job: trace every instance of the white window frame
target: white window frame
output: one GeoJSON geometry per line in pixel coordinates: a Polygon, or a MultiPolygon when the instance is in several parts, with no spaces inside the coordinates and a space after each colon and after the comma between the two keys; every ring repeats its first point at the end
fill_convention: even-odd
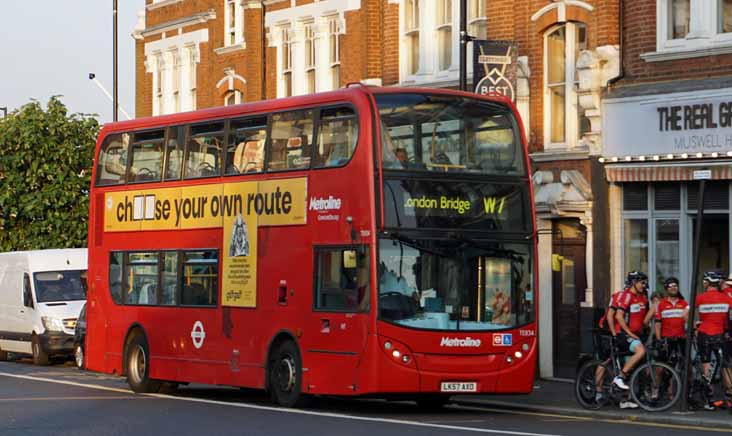
{"type": "Polygon", "coordinates": [[[241,0],[224,0],[224,24],[225,28],[224,43],[224,47],[229,47],[244,44],[244,35],[243,10],[241,0]],[[234,27],[231,26],[231,8],[232,4],[234,11],[234,27]],[[232,40],[232,35],[234,39],[232,40]]]}
{"type": "Polygon", "coordinates": [[[158,52],[153,55],[154,60],[153,79],[153,116],[165,114],[164,105],[164,62],[162,53],[158,52]]]}
{"type": "Polygon", "coordinates": [[[340,56],[341,44],[341,38],[342,32],[339,18],[337,15],[328,19],[328,51],[329,69],[331,89],[340,89],[340,80],[341,76],[340,72],[341,64],[340,56]]]}
{"type": "Polygon", "coordinates": [[[315,32],[315,25],[313,21],[310,21],[303,24],[304,38],[304,44],[303,44],[305,64],[305,75],[306,85],[308,93],[312,93],[317,92],[317,58],[316,54],[317,50],[317,40],[315,32]],[[312,84],[309,80],[312,73],[312,84]]]}
{"type": "MultiPolygon", "coordinates": [[[[436,0],[436,24],[435,29],[436,49],[436,71],[440,72],[450,70],[454,63],[453,60],[453,48],[455,36],[454,29],[454,21],[453,6],[456,1],[450,0],[436,0]],[[441,41],[445,33],[449,33],[450,37],[449,44],[449,61],[447,65],[443,67],[442,63],[443,53],[443,45],[441,41]]],[[[459,13],[459,4],[458,11],[459,13]]]]}
{"type": "Polygon", "coordinates": [[[226,92],[224,98],[224,106],[228,106],[234,104],[241,104],[243,100],[243,93],[237,89],[233,89],[226,92]],[[232,96],[233,98],[233,102],[229,101],[232,96]]]}
{"type": "Polygon", "coordinates": [[[196,46],[186,47],[186,55],[188,66],[188,94],[190,107],[185,109],[192,110],[197,109],[197,74],[198,54],[198,50],[196,46]]]}
{"type": "Polygon", "coordinates": [[[468,30],[469,34],[474,37],[478,37],[480,35],[475,35],[472,29],[477,25],[483,23],[487,27],[486,4],[486,0],[469,0],[468,7],[468,18],[467,22],[468,30]]]}
{"type": "MultiPolygon", "coordinates": [[[[656,47],[657,53],[680,52],[690,52],[712,48],[730,48],[719,54],[732,52],[732,32],[720,33],[718,29],[722,0],[690,0],[690,24],[689,32],[685,38],[668,39],[671,0],[656,0],[657,22],[657,42],[656,47]]],[[[666,59],[654,59],[653,53],[641,55],[645,60],[668,60],[666,59]]],[[[711,55],[706,53],[697,55],[711,55]]],[[[692,53],[689,57],[694,57],[692,53]]]]}
{"type": "Polygon", "coordinates": [[[543,42],[543,117],[544,149],[570,149],[576,147],[579,142],[579,107],[576,86],[577,82],[575,53],[576,33],[580,24],[572,22],[567,22],[552,27],[544,33],[543,42]],[[564,26],[565,29],[565,76],[564,80],[565,100],[564,142],[551,142],[552,113],[551,106],[551,93],[548,81],[548,36],[564,26]]]}
{"type": "Polygon", "coordinates": [[[170,50],[169,56],[171,61],[171,85],[172,107],[173,114],[181,111],[181,76],[182,72],[180,54],[179,56],[179,51],[177,48],[170,50]]]}
{"type": "Polygon", "coordinates": [[[293,65],[293,53],[292,46],[293,42],[291,36],[291,25],[284,25],[279,28],[281,43],[279,57],[280,57],[281,71],[280,78],[282,85],[282,97],[294,96],[293,65]],[[289,75],[289,91],[287,87],[288,77],[289,75]]]}
{"type": "Polygon", "coordinates": [[[424,36],[421,27],[423,21],[421,15],[423,5],[421,0],[403,0],[403,7],[401,8],[403,19],[402,18],[403,28],[402,34],[403,60],[404,58],[403,66],[404,76],[413,78],[421,72],[422,58],[424,55],[422,48],[422,40],[424,36]],[[413,57],[411,40],[416,37],[417,43],[417,56],[416,65],[411,64],[413,57]],[[411,17],[407,15],[408,4],[412,5],[411,17]]]}

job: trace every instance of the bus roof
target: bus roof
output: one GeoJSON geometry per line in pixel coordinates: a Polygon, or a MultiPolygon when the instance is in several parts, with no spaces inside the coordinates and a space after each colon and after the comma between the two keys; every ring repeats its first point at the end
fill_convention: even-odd
{"type": "Polygon", "coordinates": [[[215,107],[186,112],[150,117],[146,117],[113,123],[106,123],[99,134],[100,138],[108,133],[116,131],[125,131],[166,126],[175,124],[209,120],[240,115],[244,112],[253,114],[302,107],[314,104],[326,104],[346,100],[353,100],[364,98],[370,94],[414,93],[461,96],[480,99],[506,105],[515,110],[515,106],[508,98],[497,95],[486,96],[469,92],[440,88],[400,87],[382,87],[357,84],[348,84],[347,87],[332,91],[276,99],[264,100],[230,106],[215,107]]]}

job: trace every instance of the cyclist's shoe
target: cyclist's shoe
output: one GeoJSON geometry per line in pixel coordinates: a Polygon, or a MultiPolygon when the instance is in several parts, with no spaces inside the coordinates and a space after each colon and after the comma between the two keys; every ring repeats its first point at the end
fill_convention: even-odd
{"type": "Polygon", "coordinates": [[[625,381],[622,377],[618,376],[616,376],[613,380],[613,384],[619,388],[623,390],[628,390],[629,388],[625,381]]]}
{"type": "Polygon", "coordinates": [[[622,409],[635,409],[639,407],[635,402],[628,400],[624,400],[626,401],[621,401],[618,406],[622,409]]]}
{"type": "Polygon", "coordinates": [[[705,403],[703,407],[705,409],[703,410],[712,411],[716,409],[714,404],[711,402],[707,403],[705,403]]]}
{"type": "Polygon", "coordinates": [[[600,403],[604,402],[605,397],[604,397],[603,393],[599,392],[597,392],[595,396],[595,401],[596,403],[600,403]]]}

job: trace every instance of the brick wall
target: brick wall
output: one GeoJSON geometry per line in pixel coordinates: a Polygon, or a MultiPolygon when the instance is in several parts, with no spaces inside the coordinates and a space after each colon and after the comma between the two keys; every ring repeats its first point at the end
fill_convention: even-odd
{"type": "Polygon", "coordinates": [[[728,54],[658,62],[647,62],[640,57],[643,53],[656,52],[656,0],[625,0],[624,47],[624,54],[625,78],[618,85],[632,85],[644,83],[700,78],[727,76],[732,72],[732,57],[728,54]]]}

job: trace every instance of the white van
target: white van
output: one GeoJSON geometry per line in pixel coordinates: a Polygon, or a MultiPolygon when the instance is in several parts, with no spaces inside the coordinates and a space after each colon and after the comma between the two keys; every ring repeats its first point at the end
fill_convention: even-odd
{"type": "Polygon", "coordinates": [[[7,360],[8,352],[32,355],[34,363],[41,365],[47,364],[50,355],[72,355],[74,346],[74,331],[79,313],[86,300],[86,291],[87,249],[56,249],[32,251],[0,253],[0,361],[7,360]]]}

